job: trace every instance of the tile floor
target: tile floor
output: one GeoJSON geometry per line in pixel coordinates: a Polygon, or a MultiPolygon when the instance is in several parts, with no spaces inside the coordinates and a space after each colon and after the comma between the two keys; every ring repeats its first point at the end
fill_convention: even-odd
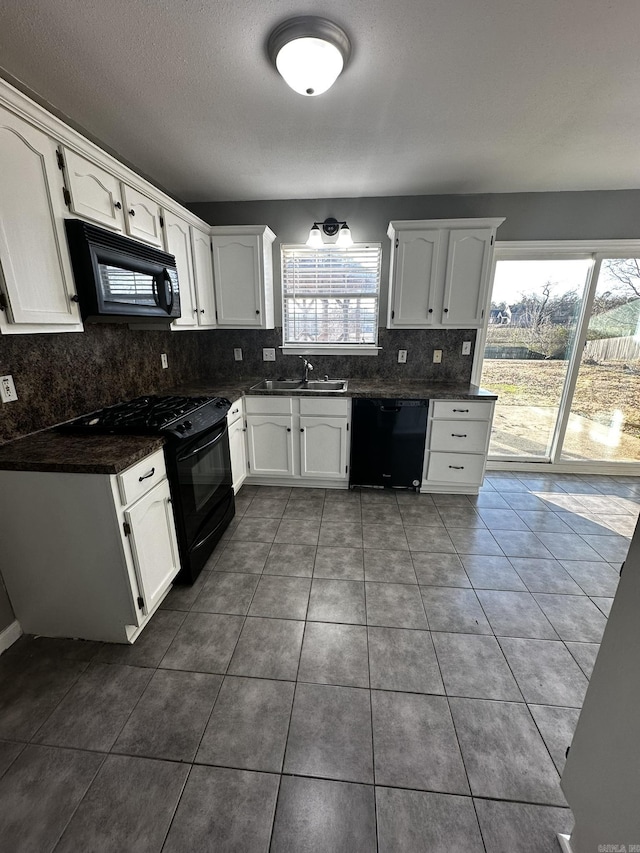
{"type": "Polygon", "coordinates": [[[403,853],[543,853],[556,851],[555,832],[571,830],[572,820],[559,786],[559,777],[640,505],[640,479],[492,473],[478,498],[245,486],[238,497],[238,514],[195,586],[174,589],[133,647],[24,637],[0,658],[0,835],[3,851],[75,851],[183,851],[403,853]]]}

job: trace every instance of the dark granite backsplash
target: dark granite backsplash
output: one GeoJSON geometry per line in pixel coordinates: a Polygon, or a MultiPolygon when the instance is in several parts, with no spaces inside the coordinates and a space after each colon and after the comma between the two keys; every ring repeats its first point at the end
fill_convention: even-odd
{"type": "Polygon", "coordinates": [[[0,338],[0,375],[13,374],[18,396],[17,401],[0,405],[0,443],[58,423],[94,409],[145,393],[157,393],[201,376],[201,355],[205,350],[203,337],[211,336],[211,332],[131,330],[122,324],[86,325],[85,333],[44,334],[5,336],[0,338]],[[169,369],[162,369],[160,356],[163,352],[168,354],[169,369]]]}
{"type": "MultiPolygon", "coordinates": [[[[377,357],[359,356],[308,356],[314,367],[313,376],[323,378],[326,373],[332,378],[385,379],[415,379],[433,382],[453,382],[465,384],[470,382],[477,330],[444,329],[438,330],[389,330],[380,327],[378,345],[382,347],[377,357]],[[398,349],[407,349],[408,355],[406,364],[397,364],[398,349]],[[471,356],[461,356],[462,341],[471,341],[471,356]],[[442,364],[433,364],[433,349],[443,349],[442,364]]],[[[280,378],[295,378],[303,372],[299,357],[283,354],[279,348],[282,342],[282,329],[264,331],[244,330],[219,330],[209,336],[203,358],[204,380],[217,375],[229,382],[251,377],[280,378]],[[262,350],[273,346],[276,351],[276,362],[262,361],[262,350]],[[243,361],[234,361],[233,348],[242,348],[243,361]]]]}
{"type": "MultiPolygon", "coordinates": [[[[87,325],[84,333],[21,335],[0,337],[0,375],[13,374],[19,401],[0,405],[0,443],[39,430],[97,408],[145,393],[159,393],[200,380],[229,382],[258,377],[296,377],[302,373],[302,364],[296,356],[281,354],[281,328],[266,331],[246,330],[220,330],[175,332],[159,330],[132,330],[123,325],[87,325]],[[275,347],[276,362],[263,362],[262,347],[275,347]],[[243,361],[236,362],[232,354],[235,347],[243,348],[243,361]],[[161,369],[160,355],[164,352],[168,354],[169,369],[161,369]]],[[[357,356],[310,356],[315,376],[354,379],[415,379],[433,382],[469,383],[476,337],[476,330],[389,330],[380,328],[379,344],[382,348],[377,357],[357,356]],[[442,365],[432,364],[432,353],[435,348],[444,350],[442,365]],[[461,356],[461,347],[464,340],[472,341],[472,356],[461,356]],[[397,364],[397,349],[408,349],[407,364],[397,364]]]]}

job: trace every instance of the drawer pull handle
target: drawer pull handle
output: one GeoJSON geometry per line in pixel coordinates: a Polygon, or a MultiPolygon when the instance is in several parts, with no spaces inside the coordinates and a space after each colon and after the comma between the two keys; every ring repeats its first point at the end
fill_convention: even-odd
{"type": "Polygon", "coordinates": [[[460,466],[451,465],[447,466],[451,469],[460,470],[464,470],[464,466],[460,466]]]}
{"type": "Polygon", "coordinates": [[[152,468],[149,473],[146,474],[140,477],[139,478],[139,482],[142,482],[144,480],[153,476],[155,472],[155,467],[152,467],[152,468]]]}
{"type": "Polygon", "coordinates": [[[455,409],[455,407],[452,411],[455,413],[469,413],[470,410],[468,409],[455,409]]]}
{"type": "Polygon", "coordinates": [[[234,414],[238,413],[239,409],[235,408],[237,409],[232,410],[232,414],[234,414]]]}
{"type": "Polygon", "coordinates": [[[467,434],[451,434],[452,438],[453,437],[465,438],[468,437],[467,434]]]}

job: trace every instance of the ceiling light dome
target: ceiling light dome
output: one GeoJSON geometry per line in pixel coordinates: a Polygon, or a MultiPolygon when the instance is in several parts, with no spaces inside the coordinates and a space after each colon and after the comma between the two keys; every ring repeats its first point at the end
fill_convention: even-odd
{"type": "Polygon", "coordinates": [[[348,36],[342,29],[332,22],[322,18],[310,16],[302,16],[285,21],[276,27],[270,35],[267,46],[269,57],[287,84],[295,91],[304,96],[314,96],[324,93],[331,87],[342,71],[350,56],[351,46],[348,36]]]}

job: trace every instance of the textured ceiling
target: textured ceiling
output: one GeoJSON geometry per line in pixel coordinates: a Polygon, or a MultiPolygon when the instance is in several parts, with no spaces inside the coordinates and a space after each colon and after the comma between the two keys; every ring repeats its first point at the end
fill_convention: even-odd
{"type": "Polygon", "coordinates": [[[326,0],[322,6],[307,0],[10,0],[0,5],[0,67],[149,177],[184,201],[640,188],[640,54],[637,43],[640,20],[639,0],[326,0]],[[306,99],[291,91],[268,63],[264,46],[270,30],[281,20],[298,14],[321,14],[346,28],[353,42],[353,55],[345,72],[328,94],[306,99]]]}

